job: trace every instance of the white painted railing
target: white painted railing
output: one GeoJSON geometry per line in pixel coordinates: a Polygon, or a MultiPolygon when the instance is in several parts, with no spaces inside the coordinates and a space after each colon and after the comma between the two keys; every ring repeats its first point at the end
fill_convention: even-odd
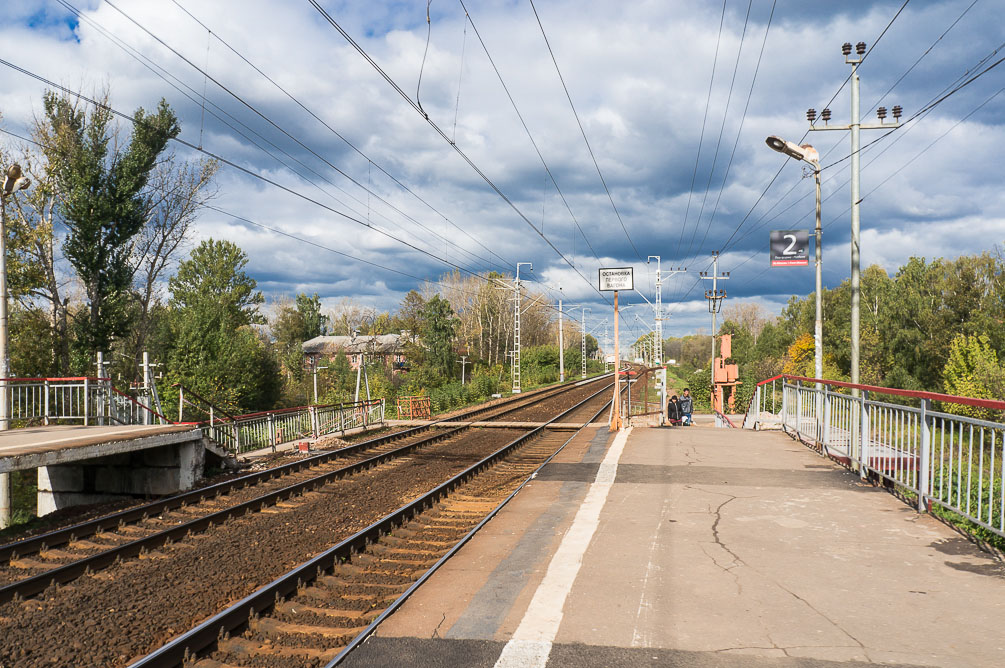
{"type": "Polygon", "coordinates": [[[7,427],[26,426],[34,424],[79,423],[86,425],[141,424],[166,423],[167,419],[143,405],[136,399],[114,388],[109,378],[81,377],[60,378],[16,378],[0,379],[0,397],[5,395],[7,399],[7,412],[0,411],[0,421],[8,421],[7,427]]]}
{"type": "Polygon", "coordinates": [[[918,509],[923,512],[936,503],[1003,537],[1005,532],[1005,421],[979,419],[958,414],[963,406],[991,412],[1005,411],[1005,401],[981,399],[788,376],[773,379],[779,382],[782,395],[778,415],[766,411],[769,384],[758,385],[743,425],[754,429],[777,420],[783,429],[827,456],[859,472],[862,477],[872,476],[916,494],[918,509]]]}
{"type": "Polygon", "coordinates": [[[344,433],[349,430],[383,424],[385,416],[385,401],[381,399],[353,403],[312,406],[262,412],[201,422],[191,423],[201,427],[205,436],[235,454],[271,447],[275,448],[278,444],[336,433],[344,433]]]}

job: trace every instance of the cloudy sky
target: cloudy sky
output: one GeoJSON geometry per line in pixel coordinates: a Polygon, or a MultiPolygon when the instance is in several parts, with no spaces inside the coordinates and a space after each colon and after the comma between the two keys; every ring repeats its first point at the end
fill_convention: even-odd
{"type": "MultiPolygon", "coordinates": [[[[699,271],[708,271],[716,250],[730,301],[757,301],[775,313],[791,294],[810,294],[814,268],[768,268],[768,232],[813,227],[813,183],[799,164],[765,147],[770,134],[815,145],[823,157],[824,284],[834,286],[849,276],[849,133],[841,131],[807,133],[806,108],[832,109],[832,126],[850,122],[850,95],[841,43],[864,41],[870,49],[860,69],[862,122],[876,123],[875,107],[901,105],[907,122],[899,131],[863,130],[862,184],[862,266],[877,262],[892,272],[913,254],[930,258],[980,252],[1005,242],[1005,193],[996,156],[1005,145],[1005,65],[981,72],[1001,59],[1005,32],[1001,0],[807,2],[803,0],[648,1],[552,0],[377,1],[151,0],[20,0],[8,4],[0,21],[0,58],[58,85],[89,94],[107,85],[114,108],[127,113],[165,97],[182,119],[181,138],[232,163],[219,172],[220,195],[198,223],[197,236],[232,239],[250,255],[249,270],[268,297],[317,292],[330,306],[346,295],[382,309],[394,308],[406,291],[455,267],[464,272],[513,271],[516,262],[534,263],[520,274],[568,302],[589,304],[594,323],[612,312],[596,287],[598,266],[636,266],[636,288],[653,300],[652,254],[661,256],[664,270],[685,266],[688,272],[665,279],[663,298],[670,312],[667,336],[710,327],[699,271]]],[[[0,107],[5,131],[26,135],[47,83],[0,64],[0,107]]],[[[644,328],[628,311],[632,339],[644,328]]],[[[178,155],[195,160],[197,151],[177,144],[178,155]]],[[[621,295],[623,302],[645,304],[639,295],[621,295]]]]}

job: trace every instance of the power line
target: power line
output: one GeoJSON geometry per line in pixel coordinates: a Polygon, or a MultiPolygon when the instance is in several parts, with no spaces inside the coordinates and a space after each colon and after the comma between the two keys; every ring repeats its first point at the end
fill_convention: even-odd
{"type": "MultiPolygon", "coordinates": [[[[439,280],[432,280],[361,257],[326,245],[320,242],[290,233],[278,228],[258,222],[211,204],[204,204],[203,208],[211,210],[261,229],[287,238],[373,267],[385,271],[416,280],[420,283],[428,283],[432,285],[438,285],[463,294],[478,295],[478,293],[462,289],[439,280]]],[[[0,127],[0,132],[33,145],[44,148],[41,143],[0,127]]],[[[545,300],[541,304],[552,310],[558,311],[557,307],[545,300]]],[[[476,277],[488,283],[490,279],[475,273],[476,277]]]]}
{"type": "Polygon", "coordinates": [[[475,23],[461,0],[460,3],[465,12],[465,19],[471,26],[496,75],[520,122],[543,166],[547,174],[566,207],[569,213],[597,261],[600,263],[600,259],[578,221],[556,180],[528,126],[486,45],[475,23]]]}
{"type": "Polygon", "coordinates": [[[562,74],[533,0],[530,0],[530,4],[561,83],[583,138],[602,184],[622,228],[633,250],[641,262],[642,258],[631,237],[616,205],[602,172],[572,99],[564,78],[562,74]]]}
{"type": "MultiPolygon", "coordinates": [[[[772,6],[766,26],[764,36],[752,79],[732,150],[730,155],[712,214],[709,221],[709,225],[706,229],[705,236],[706,238],[718,209],[736,151],[756,82],[772,21],[777,1],[773,0],[772,6]]],[[[696,254],[700,254],[705,242],[704,237],[696,254]]]]}
{"type": "MultiPolygon", "coordinates": [[[[748,0],[748,5],[736,58],[728,92],[719,132],[701,204],[688,249],[685,253],[685,264],[690,255],[690,251],[693,245],[705,206],[715,168],[725,126],[728,115],[737,74],[750,15],[753,0],[748,0]]],[[[707,237],[707,230],[711,228],[711,219],[707,224],[705,237],[707,237]]]]}
{"type": "MultiPolygon", "coordinates": [[[[352,142],[294,96],[224,39],[216,31],[210,31],[217,40],[313,118],[350,148],[393,182],[460,232],[487,252],[502,262],[506,267],[513,263],[502,257],[452,220],[389,172],[379,163],[365,153],[352,142]]],[[[171,0],[175,5],[201,26],[209,31],[209,28],[176,0],[171,0]]]]}
{"type": "Polygon", "coordinates": [[[554,244],[542,231],[537,229],[529,219],[516,205],[474,162],[427,114],[423,111],[348,33],[316,0],[308,0],[322,16],[378,73],[416,112],[420,114],[441,138],[449,144],[454,150],[517,215],[547,243],[564,262],[607,303],[611,303],[592,281],[587,279],[581,272],[554,244]]]}
{"type": "MultiPolygon", "coordinates": [[[[392,240],[461,272],[474,276],[480,276],[475,272],[471,271],[433,253],[395,236],[384,230],[336,209],[272,179],[255,172],[222,156],[178,137],[173,137],[173,141],[201,154],[205,155],[245,174],[286,192],[296,197],[321,208],[349,221],[376,232],[392,240]]],[[[0,58],[0,64],[33,78],[48,86],[84,101],[96,107],[105,109],[111,113],[134,124],[138,123],[133,117],[112,107],[56,83],[6,60],[0,58]]]]}
{"type": "Polygon", "coordinates": [[[674,264],[680,264],[679,254],[682,244],[683,237],[686,226],[697,173],[711,98],[717,64],[726,8],[726,0],[723,0],[723,4],[718,33],[712,71],[710,78],[697,153],[684,217],[680,227],[680,235],[674,255],[674,264]]]}
{"type": "MultiPolygon", "coordinates": [[[[218,80],[210,75],[197,65],[163,40],[109,0],[105,0],[107,4],[145,33],[195,70],[203,75],[249,110],[316,158],[366,192],[370,192],[373,196],[386,205],[412,221],[434,236],[439,236],[375,193],[299,139],[289,132],[218,80]]],[[[58,0],[64,4],[65,0],[58,0]]]]}

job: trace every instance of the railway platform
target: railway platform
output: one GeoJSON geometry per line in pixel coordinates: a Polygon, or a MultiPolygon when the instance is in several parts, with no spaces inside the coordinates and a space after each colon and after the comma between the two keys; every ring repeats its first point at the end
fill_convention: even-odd
{"type": "Polygon", "coordinates": [[[999,621],[1005,611],[1005,570],[998,561],[931,516],[924,515],[780,433],[698,427],[689,428],[636,428],[614,436],[604,427],[587,427],[469,542],[348,657],[344,666],[476,666],[483,667],[655,666],[999,666],[1005,653],[999,621]]]}

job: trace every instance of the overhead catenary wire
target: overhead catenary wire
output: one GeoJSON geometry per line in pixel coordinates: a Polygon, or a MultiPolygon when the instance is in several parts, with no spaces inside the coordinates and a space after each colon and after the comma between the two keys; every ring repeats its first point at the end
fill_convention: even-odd
{"type": "MultiPolygon", "coordinates": [[[[714,174],[725,126],[729,113],[736,77],[739,67],[750,16],[753,0],[749,0],[736,57],[728,91],[719,131],[707,180],[698,214],[689,244],[688,249],[685,253],[683,262],[686,264],[698,230],[705,207],[712,179],[714,174]]],[[[712,223],[711,218],[706,225],[705,238],[712,223]]],[[[695,254],[699,253],[700,249],[695,254]]]]}
{"type": "MultiPolygon", "coordinates": [[[[254,114],[329,167],[344,177],[362,190],[370,192],[363,184],[299,139],[221,82],[204,71],[195,63],[120,8],[110,0],[105,0],[106,3],[143,32],[167,49],[192,68],[205,76],[217,86],[254,114]]],[[[376,193],[372,193],[374,197],[390,208],[396,211],[419,226],[432,235],[439,236],[405,213],[376,193]]],[[[59,0],[63,5],[67,4],[65,0],[59,0]]]]}
{"type": "MultiPolygon", "coordinates": [[[[465,13],[465,20],[469,23],[500,83],[539,159],[543,166],[548,177],[554,186],[576,226],[579,230],[595,258],[600,263],[600,259],[586,235],[553,174],[510,91],[483,38],[462,0],[458,0],[465,13]]],[[[543,225],[540,233],[543,234],[543,225]]]]}
{"type": "Polygon", "coordinates": [[[703,141],[711,99],[724,23],[726,8],[726,0],[723,0],[723,4],[713,62],[712,72],[710,77],[698,146],[691,182],[688,192],[688,196],[684,218],[680,225],[680,234],[674,254],[674,264],[680,264],[680,252],[686,227],[698,169],[703,141]]]}
{"type": "MultiPolygon", "coordinates": [[[[329,246],[320,242],[291,233],[279,228],[261,223],[211,204],[204,204],[202,208],[216,212],[247,224],[261,229],[345,258],[384,271],[413,279],[421,283],[440,286],[455,292],[468,295],[476,296],[480,293],[462,289],[439,280],[434,280],[426,278],[355,255],[329,246]]],[[[45,145],[33,139],[0,127],[0,132],[11,136],[17,139],[41,147],[45,145]]],[[[557,312],[558,308],[547,302],[539,302],[546,308],[557,312]]],[[[478,275],[477,277],[487,283],[492,282],[486,277],[478,275]]]]}
{"type": "Polygon", "coordinates": [[[566,83],[547,35],[533,0],[529,1],[560,81],[575,118],[596,170],[616,216],[633,250],[641,262],[642,258],[630,234],[614,201],[606,180],[600,167],[572,99],[571,94],[566,83]]]}
{"type": "MultiPolygon", "coordinates": [[[[505,266],[510,266],[512,262],[500,256],[491,248],[473,236],[465,228],[458,225],[452,220],[384,168],[381,164],[365,153],[346,137],[271,77],[220,36],[219,32],[212,32],[214,38],[291,100],[295,104],[308,114],[357,154],[368,161],[375,168],[386,176],[396,185],[413,197],[423,205],[442,218],[454,228],[491,255],[495,257],[505,266]]],[[[190,12],[177,0],[171,1],[201,27],[207,27],[204,23],[190,12]]]]}
{"type": "MultiPolygon", "coordinates": [[[[319,207],[341,218],[378,233],[393,241],[420,253],[457,271],[484,279],[480,274],[443,258],[408,241],[395,236],[386,231],[368,224],[362,220],[330,206],[275,180],[265,176],[205,148],[201,149],[191,142],[175,136],[172,141],[213,159],[246,175],[270,185],[306,202],[319,207]]],[[[53,89],[58,90],[97,107],[105,109],[116,116],[134,124],[138,123],[132,116],[83,94],[56,83],[40,75],[1,58],[0,64],[39,81],[53,89]]]]}
{"type": "Polygon", "coordinates": [[[553,251],[595,292],[600,295],[604,302],[610,304],[610,300],[602,293],[592,280],[587,279],[582,273],[551,240],[535,227],[531,221],[483,170],[447,135],[445,131],[422,110],[380,66],[320,4],[317,0],[307,0],[318,12],[378,73],[416,112],[420,114],[441,138],[449,144],[454,150],[469,166],[518,216],[522,220],[544,240],[553,251]]]}

